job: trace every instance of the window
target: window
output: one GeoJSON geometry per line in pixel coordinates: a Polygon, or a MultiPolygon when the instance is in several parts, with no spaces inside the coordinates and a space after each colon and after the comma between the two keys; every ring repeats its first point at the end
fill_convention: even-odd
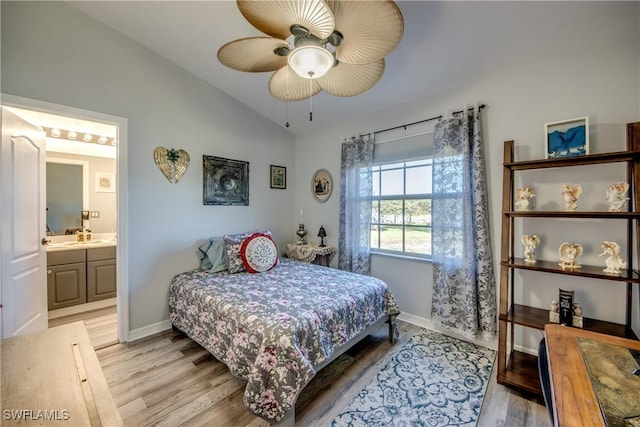
{"type": "Polygon", "coordinates": [[[432,253],[431,248],[431,193],[432,159],[428,157],[423,159],[374,165],[372,169],[373,186],[372,197],[372,210],[371,251],[375,253],[383,253],[398,254],[430,258],[432,253]]]}

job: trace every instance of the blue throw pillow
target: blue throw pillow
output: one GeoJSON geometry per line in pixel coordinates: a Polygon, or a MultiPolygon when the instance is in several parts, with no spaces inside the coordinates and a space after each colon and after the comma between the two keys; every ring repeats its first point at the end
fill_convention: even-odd
{"type": "Polygon", "coordinates": [[[200,262],[200,268],[203,270],[208,270],[212,268],[212,264],[207,254],[207,250],[208,251],[212,244],[212,240],[208,239],[205,243],[198,247],[197,255],[198,255],[200,262]]]}
{"type": "Polygon", "coordinates": [[[211,241],[211,245],[206,252],[206,254],[211,264],[209,271],[214,272],[219,272],[224,271],[228,269],[228,264],[224,240],[220,238],[216,238],[211,241]]]}
{"type": "Polygon", "coordinates": [[[224,240],[220,237],[211,237],[204,243],[198,247],[197,255],[198,255],[200,262],[200,268],[203,270],[207,270],[213,272],[220,272],[228,269],[227,255],[226,254],[224,240]]]}

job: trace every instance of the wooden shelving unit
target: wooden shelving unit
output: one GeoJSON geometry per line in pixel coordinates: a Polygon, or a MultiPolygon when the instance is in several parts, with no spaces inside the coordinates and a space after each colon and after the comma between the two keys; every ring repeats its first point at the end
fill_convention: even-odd
{"type": "Polygon", "coordinates": [[[623,151],[557,159],[514,161],[514,141],[504,142],[502,225],[499,324],[498,369],[497,379],[499,383],[517,388],[527,392],[542,396],[538,373],[537,357],[514,350],[514,326],[543,330],[549,318],[548,310],[519,304],[514,299],[514,271],[518,269],[534,271],[547,274],[569,275],[610,281],[612,286],[626,284],[625,323],[619,324],[588,318],[584,318],[584,329],[627,338],[638,339],[631,328],[632,287],[640,283],[640,275],[634,264],[636,252],[633,244],[634,236],[640,247],[640,231],[638,224],[640,213],[637,204],[640,199],[640,122],[627,124],[627,150],[623,151]],[[627,221],[627,250],[629,267],[619,275],[604,274],[602,266],[583,265],[580,269],[570,270],[561,268],[556,261],[539,260],[534,264],[525,263],[523,259],[514,257],[514,223],[516,218],[563,218],[579,220],[593,218],[627,221]],[[514,211],[514,176],[516,171],[604,164],[625,163],[627,172],[627,181],[630,185],[629,212],[605,212],[514,211]]]}

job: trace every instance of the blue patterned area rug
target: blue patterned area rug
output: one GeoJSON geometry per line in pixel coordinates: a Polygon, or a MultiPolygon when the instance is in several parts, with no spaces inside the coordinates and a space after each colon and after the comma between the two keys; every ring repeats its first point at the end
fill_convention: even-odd
{"type": "Polygon", "coordinates": [[[332,422],[331,426],[427,426],[432,427],[455,426],[475,426],[480,412],[495,356],[495,351],[435,332],[425,330],[411,337],[396,354],[390,357],[376,376],[332,422]]]}

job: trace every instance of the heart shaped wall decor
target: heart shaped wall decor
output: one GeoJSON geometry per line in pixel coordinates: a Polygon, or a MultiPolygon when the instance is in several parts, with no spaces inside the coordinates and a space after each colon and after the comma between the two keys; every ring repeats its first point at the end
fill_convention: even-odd
{"type": "Polygon", "coordinates": [[[189,164],[190,160],[189,154],[185,150],[181,149],[177,150],[173,149],[167,149],[164,147],[155,147],[153,154],[155,163],[163,174],[169,181],[171,183],[177,183],[185,173],[189,164]]]}

